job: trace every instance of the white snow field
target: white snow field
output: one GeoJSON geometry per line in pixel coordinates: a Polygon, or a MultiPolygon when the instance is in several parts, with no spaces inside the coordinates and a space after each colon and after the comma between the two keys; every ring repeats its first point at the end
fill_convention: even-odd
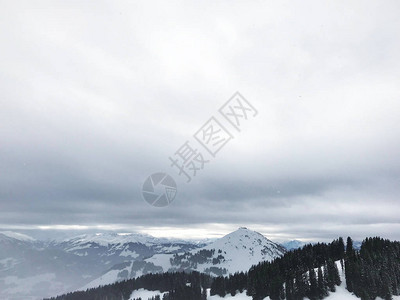
{"type": "Polygon", "coordinates": [[[166,293],[165,292],[155,291],[150,291],[143,289],[138,289],[133,292],[130,297],[130,300],[132,299],[136,299],[140,297],[143,299],[141,300],[146,300],[154,296],[160,295],[160,296],[162,300],[162,296],[166,293]]]}

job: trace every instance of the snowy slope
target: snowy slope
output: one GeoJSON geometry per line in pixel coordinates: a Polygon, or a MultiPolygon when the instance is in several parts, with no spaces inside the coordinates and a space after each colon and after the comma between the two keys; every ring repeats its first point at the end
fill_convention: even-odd
{"type": "Polygon", "coordinates": [[[227,269],[229,274],[238,271],[247,271],[252,265],[257,264],[261,261],[270,261],[281,256],[286,252],[284,248],[268,239],[260,233],[250,230],[244,227],[242,227],[237,230],[217,240],[213,243],[203,248],[204,249],[211,249],[222,250],[221,255],[225,258],[221,266],[227,269]]]}
{"type": "Polygon", "coordinates": [[[120,275],[130,271],[131,264],[129,264],[119,269],[114,269],[109,271],[102,275],[98,278],[92,281],[81,288],[80,289],[80,290],[84,290],[97,287],[99,286],[106,285],[113,282],[117,281],[120,279],[126,279],[121,276],[120,275]],[[114,279],[118,278],[117,279],[117,280],[114,279]]]}

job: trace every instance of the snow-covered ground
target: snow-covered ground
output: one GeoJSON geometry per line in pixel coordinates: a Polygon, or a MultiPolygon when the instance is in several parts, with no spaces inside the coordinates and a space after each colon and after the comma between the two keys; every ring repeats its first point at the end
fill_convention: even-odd
{"type": "MultiPolygon", "coordinates": [[[[246,295],[246,291],[245,291],[242,293],[236,294],[235,296],[227,295],[226,296],[222,298],[222,297],[216,295],[212,296],[208,296],[207,299],[208,300],[222,300],[220,299],[228,300],[232,300],[230,299],[237,300],[252,300],[252,297],[246,295]]],[[[264,299],[267,300],[269,300],[269,297],[268,297],[264,299]]]]}
{"type": "Polygon", "coordinates": [[[149,262],[154,263],[154,265],[162,267],[164,272],[167,272],[171,266],[170,260],[173,256],[173,254],[156,254],[151,257],[145,260],[145,261],[149,262]]]}
{"type": "Polygon", "coordinates": [[[97,287],[100,286],[110,284],[110,282],[114,282],[119,280],[115,280],[121,272],[126,271],[124,272],[129,272],[131,268],[131,264],[122,269],[111,270],[103,275],[87,284],[78,290],[84,290],[97,287]]]}
{"type": "MultiPolygon", "coordinates": [[[[162,300],[162,295],[166,293],[162,293],[159,291],[151,291],[143,289],[138,289],[140,290],[135,290],[131,295],[129,299],[135,299],[140,297],[143,299],[141,300],[146,300],[157,295],[160,295],[162,300]]],[[[233,297],[229,295],[225,296],[224,298],[217,296],[210,296],[210,289],[207,290],[208,295],[207,299],[210,300],[218,300],[222,299],[227,300],[233,299],[236,300],[252,300],[252,297],[246,296],[246,292],[244,291],[243,293],[237,294],[233,297]]],[[[265,300],[269,300],[269,297],[265,299],[265,300]]]]}
{"type": "MultiPolygon", "coordinates": [[[[345,288],[343,282],[342,285],[338,286],[335,293],[330,293],[326,300],[361,300],[358,298],[354,295],[348,292],[345,288]]],[[[239,293],[234,296],[228,295],[221,297],[216,295],[207,297],[207,300],[252,300],[252,297],[246,295],[246,291],[242,292],[244,293],[239,293]]],[[[150,291],[141,289],[133,292],[130,299],[139,298],[137,297],[142,297],[143,300],[147,300],[147,299],[157,295],[161,295],[161,299],[163,294],[158,291],[150,291]]],[[[400,300],[400,296],[393,296],[393,300],[400,300]]],[[[267,296],[264,300],[271,300],[267,296]]],[[[376,298],[376,300],[383,300],[380,298],[376,298]]],[[[309,300],[308,298],[304,298],[304,300],[309,300]]]]}
{"type": "Polygon", "coordinates": [[[140,297],[143,299],[141,300],[146,300],[154,296],[160,295],[160,296],[162,300],[162,296],[166,293],[165,292],[155,291],[150,291],[143,289],[138,289],[140,290],[136,290],[131,294],[130,299],[136,299],[140,297]]]}

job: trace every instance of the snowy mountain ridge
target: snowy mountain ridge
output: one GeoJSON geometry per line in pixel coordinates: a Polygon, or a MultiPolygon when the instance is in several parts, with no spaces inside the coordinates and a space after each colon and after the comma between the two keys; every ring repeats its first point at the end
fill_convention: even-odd
{"type": "Polygon", "coordinates": [[[107,246],[111,244],[139,243],[147,246],[151,246],[157,244],[161,244],[178,243],[187,244],[191,242],[179,239],[157,238],[147,234],[139,233],[95,233],[93,234],[85,234],[70,238],[65,239],[61,242],[67,242],[76,244],[83,243],[96,243],[102,246],[107,246]]]}
{"type": "Polygon", "coordinates": [[[141,261],[132,261],[129,263],[119,265],[112,268],[97,279],[82,287],[82,290],[99,286],[121,280],[136,277],[150,273],[156,273],[178,271],[197,271],[216,276],[232,274],[236,272],[246,271],[253,265],[257,264],[262,261],[270,261],[283,255],[286,251],[282,246],[268,239],[260,233],[241,227],[235,231],[224,236],[201,248],[188,251],[178,251],[175,253],[160,253],[152,256],[141,261]]]}
{"type": "Polygon", "coordinates": [[[1,236],[10,238],[21,241],[26,242],[32,242],[36,241],[35,239],[27,235],[15,232],[9,231],[0,231],[0,239],[1,237],[1,236]]]}
{"type": "Polygon", "coordinates": [[[138,233],[111,233],[87,234],[56,240],[37,240],[21,233],[6,231],[0,233],[0,299],[37,299],[74,290],[94,280],[114,267],[119,268],[124,264],[142,260],[157,253],[174,253],[178,251],[188,251],[202,247],[205,243],[172,239],[156,238],[149,235],[138,233]]]}

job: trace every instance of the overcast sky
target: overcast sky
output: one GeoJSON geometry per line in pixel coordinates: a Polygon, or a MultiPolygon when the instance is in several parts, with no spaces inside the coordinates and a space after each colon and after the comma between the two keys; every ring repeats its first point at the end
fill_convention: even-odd
{"type": "Polygon", "coordinates": [[[159,236],[205,237],[223,234],[242,226],[257,230],[272,239],[298,239],[323,240],[350,235],[357,239],[374,235],[400,240],[400,5],[399,1],[140,1],[0,1],[0,227],[10,229],[94,229],[140,230],[159,236]],[[258,110],[258,115],[247,120],[240,132],[224,124],[234,137],[212,158],[192,136],[212,116],[219,118],[218,110],[237,90],[258,110]],[[179,193],[169,207],[153,208],[142,199],[141,188],[147,176],[158,171],[166,172],[175,178],[179,193]],[[187,141],[210,160],[189,184],[168,159],[187,141]]]}

